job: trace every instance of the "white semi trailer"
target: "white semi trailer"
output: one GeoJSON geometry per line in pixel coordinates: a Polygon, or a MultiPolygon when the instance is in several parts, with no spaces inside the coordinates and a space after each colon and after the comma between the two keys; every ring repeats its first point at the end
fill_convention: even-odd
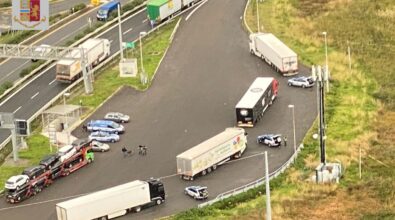
{"type": "Polygon", "coordinates": [[[255,33],[250,35],[250,40],[249,45],[251,54],[253,54],[259,57],[266,62],[273,68],[278,72],[285,76],[289,76],[298,74],[298,65],[297,54],[288,47],[281,41],[271,33],[255,33]]]}
{"type": "Polygon", "coordinates": [[[124,215],[129,212],[139,212],[143,208],[155,204],[160,205],[165,199],[164,184],[158,180],[152,179],[151,180],[143,181],[138,180],[89,194],[63,202],[56,204],[57,220],[77,220],[106,219],[110,219],[124,215]]]}
{"type": "Polygon", "coordinates": [[[205,175],[216,169],[218,165],[220,165],[231,159],[240,157],[247,147],[247,135],[244,129],[240,128],[227,128],[226,130],[219,134],[182,153],[177,156],[177,174],[179,174],[181,178],[192,181],[197,174],[205,175]]]}
{"type": "MultiPolygon", "coordinates": [[[[95,66],[101,62],[110,55],[110,43],[108,39],[100,39],[96,38],[94,39],[89,39],[80,45],[79,48],[83,48],[85,53],[87,53],[87,65],[91,67],[95,66]]],[[[82,76],[82,66],[80,60],[62,59],[57,62],[56,67],[56,80],[63,82],[70,83],[74,81],[82,76]]],[[[80,50],[72,50],[71,54],[66,55],[69,57],[76,58],[81,58],[80,50]]]]}

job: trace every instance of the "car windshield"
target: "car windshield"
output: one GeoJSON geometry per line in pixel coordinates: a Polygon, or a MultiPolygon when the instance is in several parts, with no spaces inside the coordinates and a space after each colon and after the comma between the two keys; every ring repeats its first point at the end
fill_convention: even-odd
{"type": "Polygon", "coordinates": [[[103,143],[99,142],[95,142],[95,145],[99,146],[97,147],[103,146],[103,143]]]}
{"type": "Polygon", "coordinates": [[[107,15],[107,11],[105,10],[99,10],[98,13],[100,15],[107,15]]]}
{"type": "Polygon", "coordinates": [[[13,184],[13,182],[11,181],[6,181],[6,184],[13,184]]]}
{"type": "Polygon", "coordinates": [[[119,128],[120,126],[120,125],[116,123],[112,123],[112,127],[115,128],[119,128]]]}

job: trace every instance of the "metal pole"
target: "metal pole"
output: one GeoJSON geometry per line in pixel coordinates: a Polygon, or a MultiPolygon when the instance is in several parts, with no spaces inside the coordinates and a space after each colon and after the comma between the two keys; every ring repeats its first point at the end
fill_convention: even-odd
{"type": "Polygon", "coordinates": [[[259,10],[259,2],[258,1],[260,0],[256,0],[257,8],[256,6],[257,16],[257,31],[259,34],[260,30],[260,25],[259,10]]]}
{"type": "Polygon", "coordinates": [[[268,167],[268,161],[267,152],[266,150],[264,154],[265,158],[265,173],[266,195],[266,218],[267,220],[271,220],[271,211],[270,194],[270,183],[268,167]]]}
{"type": "Polygon", "coordinates": [[[294,152],[296,152],[296,129],[295,120],[294,107],[292,107],[293,124],[293,136],[294,140],[293,138],[294,144],[294,152]]]}
{"type": "Polygon", "coordinates": [[[119,33],[119,41],[121,56],[120,54],[121,58],[121,61],[123,61],[124,57],[123,53],[122,38],[121,20],[120,9],[120,4],[118,4],[118,17],[119,33]]]}
{"type": "Polygon", "coordinates": [[[142,46],[142,42],[141,38],[142,36],[140,33],[139,37],[140,49],[140,54],[141,68],[143,73],[145,73],[143,62],[143,55],[142,46]]]}
{"type": "Polygon", "coordinates": [[[327,32],[323,32],[325,44],[325,56],[326,62],[325,60],[326,67],[325,67],[327,71],[328,67],[328,60],[327,45],[327,32]]]}
{"type": "Polygon", "coordinates": [[[13,158],[14,162],[17,162],[19,160],[18,153],[17,139],[16,134],[16,130],[15,126],[9,130],[11,130],[12,145],[13,147],[13,158]]]}
{"type": "Polygon", "coordinates": [[[325,135],[324,128],[325,130],[324,119],[324,93],[323,82],[321,81],[319,82],[320,86],[320,140],[321,158],[321,163],[326,164],[325,151],[325,141],[324,137],[325,135]]]}
{"type": "Polygon", "coordinates": [[[85,57],[85,52],[83,48],[80,49],[81,57],[81,64],[83,73],[84,85],[86,94],[89,94],[93,92],[93,88],[91,79],[91,75],[89,70],[87,71],[88,66],[87,64],[87,60],[88,62],[86,55],[85,57]]]}

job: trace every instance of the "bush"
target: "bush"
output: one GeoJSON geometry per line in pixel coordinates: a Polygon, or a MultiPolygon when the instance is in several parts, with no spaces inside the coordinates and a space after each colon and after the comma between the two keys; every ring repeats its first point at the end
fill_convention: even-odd
{"type": "Polygon", "coordinates": [[[12,0],[8,1],[4,1],[0,2],[0,8],[11,7],[12,6],[11,1],[12,0]]]}
{"type": "Polygon", "coordinates": [[[133,1],[124,5],[121,10],[121,14],[122,13],[132,10],[137,6],[143,3],[145,1],[143,0],[136,0],[134,1],[133,1]]]}
{"type": "Polygon", "coordinates": [[[5,87],[3,88],[8,89],[12,87],[13,86],[13,82],[7,81],[3,83],[2,87],[5,87]]]}
{"type": "Polygon", "coordinates": [[[77,12],[87,7],[86,6],[84,3],[79,3],[81,4],[78,4],[74,6],[73,5],[74,11],[75,12],[77,12]]]}

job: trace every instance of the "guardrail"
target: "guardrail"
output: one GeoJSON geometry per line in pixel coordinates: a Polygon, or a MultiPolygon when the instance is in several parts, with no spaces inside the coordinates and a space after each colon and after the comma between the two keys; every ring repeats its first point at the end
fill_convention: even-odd
{"type": "MultiPolygon", "coordinates": [[[[215,199],[202,203],[198,205],[198,208],[201,208],[219,201],[223,200],[227,198],[247,191],[253,188],[255,188],[265,183],[266,178],[262,177],[252,182],[229,191],[217,195],[215,199]]],[[[299,153],[303,148],[303,144],[301,144],[293,155],[289,158],[287,162],[286,162],[281,166],[277,169],[269,174],[269,180],[271,180],[275,178],[286,170],[296,159],[299,153]]]]}

